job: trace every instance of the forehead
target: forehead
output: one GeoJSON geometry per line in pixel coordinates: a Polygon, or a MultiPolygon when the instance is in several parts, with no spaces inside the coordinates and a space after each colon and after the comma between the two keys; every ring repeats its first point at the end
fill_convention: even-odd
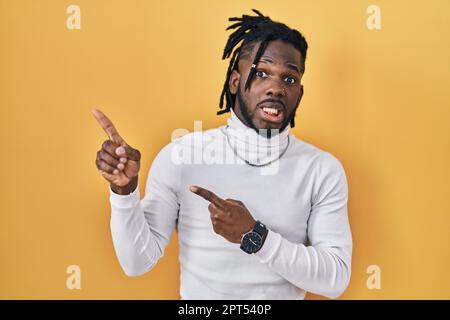
{"type": "MultiPolygon", "coordinates": [[[[273,62],[285,64],[286,63],[293,63],[299,66],[301,65],[301,52],[292,45],[281,40],[273,40],[275,41],[270,41],[264,52],[261,57],[261,59],[266,58],[273,60],[273,62]]],[[[251,53],[251,59],[244,59],[246,63],[253,61],[261,42],[257,42],[253,47],[251,53]]]]}
{"type": "Polygon", "coordinates": [[[293,45],[284,42],[280,40],[270,41],[265,51],[261,57],[269,57],[273,59],[281,62],[285,62],[289,61],[295,63],[300,63],[301,54],[293,45]]]}

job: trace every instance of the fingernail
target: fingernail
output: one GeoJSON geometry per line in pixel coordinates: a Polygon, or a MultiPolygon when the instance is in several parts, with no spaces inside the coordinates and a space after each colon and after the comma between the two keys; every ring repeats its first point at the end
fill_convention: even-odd
{"type": "Polygon", "coordinates": [[[123,170],[124,169],[124,165],[121,163],[120,162],[117,166],[117,167],[119,170],[123,170]]]}
{"type": "Polygon", "coordinates": [[[119,172],[116,168],[113,172],[113,174],[117,175],[119,172]]]}
{"type": "Polygon", "coordinates": [[[119,147],[117,148],[116,149],[116,154],[121,155],[125,153],[125,149],[123,147],[119,147]]]}
{"type": "Polygon", "coordinates": [[[193,186],[191,186],[190,189],[191,192],[195,192],[199,189],[197,187],[193,186]]]}
{"type": "Polygon", "coordinates": [[[125,163],[127,162],[127,159],[123,157],[121,157],[120,160],[120,162],[125,163]]]}

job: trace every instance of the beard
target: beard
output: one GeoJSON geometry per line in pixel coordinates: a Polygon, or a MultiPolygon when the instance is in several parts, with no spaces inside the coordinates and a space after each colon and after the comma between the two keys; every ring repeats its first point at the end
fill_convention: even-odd
{"type": "Polygon", "coordinates": [[[266,131],[269,139],[273,136],[284,130],[295,116],[299,103],[297,101],[297,104],[293,111],[289,114],[286,114],[285,120],[282,123],[280,129],[262,128],[257,128],[253,121],[253,119],[258,108],[257,108],[251,113],[250,110],[242,95],[240,90],[240,86],[238,84],[237,94],[237,98],[239,106],[239,109],[245,121],[247,126],[251,128],[261,135],[266,136],[266,131]]]}

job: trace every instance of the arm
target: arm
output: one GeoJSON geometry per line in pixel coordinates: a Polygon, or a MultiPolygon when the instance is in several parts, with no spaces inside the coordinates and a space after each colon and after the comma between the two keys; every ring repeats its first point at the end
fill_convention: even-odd
{"type": "Polygon", "coordinates": [[[130,195],[119,195],[110,188],[111,220],[111,229],[113,242],[117,257],[124,272],[129,276],[137,276],[149,272],[163,254],[165,248],[169,241],[177,220],[179,208],[178,196],[179,174],[180,166],[176,166],[170,159],[170,144],[162,149],[154,160],[149,170],[144,199],[140,200],[139,186],[130,195]]]}
{"type": "Polygon", "coordinates": [[[319,162],[316,173],[316,181],[312,205],[308,222],[308,237],[311,245],[297,244],[284,239],[280,234],[270,231],[267,236],[263,247],[255,254],[261,263],[267,264],[271,269],[298,287],[310,292],[332,298],[336,298],[342,294],[348,285],[350,279],[351,269],[352,240],[347,211],[348,187],[344,170],[339,161],[328,153],[319,162]]]}

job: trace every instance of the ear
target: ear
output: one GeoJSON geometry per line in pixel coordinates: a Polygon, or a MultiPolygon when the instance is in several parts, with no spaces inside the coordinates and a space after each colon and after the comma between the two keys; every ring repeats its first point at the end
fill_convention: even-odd
{"type": "Polygon", "coordinates": [[[237,92],[238,87],[240,80],[240,75],[237,70],[233,70],[230,76],[229,81],[229,87],[231,94],[235,95],[237,92]]]}
{"type": "Polygon", "coordinates": [[[304,85],[301,85],[300,90],[299,99],[298,97],[297,107],[302,99],[304,91],[303,86],[304,85]]]}

